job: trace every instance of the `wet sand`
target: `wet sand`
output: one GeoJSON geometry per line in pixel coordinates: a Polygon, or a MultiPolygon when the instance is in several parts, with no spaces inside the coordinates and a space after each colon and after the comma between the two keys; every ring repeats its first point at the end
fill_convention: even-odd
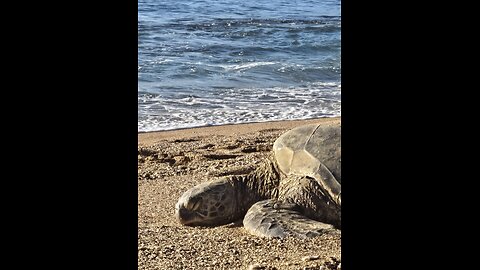
{"type": "Polygon", "coordinates": [[[305,240],[295,239],[269,239],[252,236],[245,231],[240,222],[212,228],[183,226],[174,219],[174,206],[181,194],[190,188],[199,183],[228,175],[249,173],[256,167],[272,148],[272,144],[279,135],[291,128],[308,123],[324,123],[339,122],[341,118],[323,118],[319,119],[245,124],[197,128],[170,131],[138,133],[138,269],[337,269],[341,256],[341,238],[336,235],[326,235],[305,240]]]}

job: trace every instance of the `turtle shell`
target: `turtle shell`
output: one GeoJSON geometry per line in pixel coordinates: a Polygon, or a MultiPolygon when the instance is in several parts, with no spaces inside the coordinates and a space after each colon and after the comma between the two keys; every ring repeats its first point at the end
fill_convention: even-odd
{"type": "Polygon", "coordinates": [[[313,125],[300,126],[289,131],[280,136],[274,143],[273,148],[279,169],[286,175],[292,174],[310,176],[318,180],[323,179],[328,188],[335,193],[340,193],[341,175],[341,124],[321,125],[315,124],[313,125]]]}

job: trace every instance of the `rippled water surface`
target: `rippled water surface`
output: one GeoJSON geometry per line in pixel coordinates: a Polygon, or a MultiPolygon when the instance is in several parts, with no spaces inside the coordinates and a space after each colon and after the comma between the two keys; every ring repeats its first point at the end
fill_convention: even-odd
{"type": "Polygon", "coordinates": [[[139,0],[138,5],[138,131],[164,130],[198,126],[291,119],[303,119],[315,117],[340,116],[341,71],[340,62],[340,1],[282,1],[278,0],[210,1],[181,0],[169,1],[139,0]]]}

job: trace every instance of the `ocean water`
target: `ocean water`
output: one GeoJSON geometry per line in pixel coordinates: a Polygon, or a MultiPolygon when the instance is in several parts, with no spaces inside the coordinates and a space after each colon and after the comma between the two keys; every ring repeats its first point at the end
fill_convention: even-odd
{"type": "Polygon", "coordinates": [[[138,0],[138,132],[185,128],[189,127],[238,123],[339,116],[341,111],[341,31],[340,0],[304,1],[287,0],[219,0],[215,1],[187,0],[138,0]]]}

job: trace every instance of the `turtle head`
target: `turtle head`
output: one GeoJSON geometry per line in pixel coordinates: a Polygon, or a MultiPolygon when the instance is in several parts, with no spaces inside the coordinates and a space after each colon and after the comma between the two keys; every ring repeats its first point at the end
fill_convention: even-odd
{"type": "Polygon", "coordinates": [[[222,179],[200,184],[185,192],[179,199],[175,207],[175,214],[180,223],[191,226],[202,226],[223,225],[235,221],[236,215],[236,199],[234,186],[230,182],[225,179],[222,179]]]}

